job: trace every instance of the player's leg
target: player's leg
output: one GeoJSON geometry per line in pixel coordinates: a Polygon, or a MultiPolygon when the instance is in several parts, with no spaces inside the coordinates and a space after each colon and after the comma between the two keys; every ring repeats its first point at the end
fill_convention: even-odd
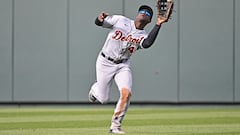
{"type": "Polygon", "coordinates": [[[123,132],[121,128],[121,125],[128,108],[128,107],[130,103],[130,98],[131,94],[130,90],[126,88],[122,88],[120,91],[120,97],[117,103],[116,107],[114,111],[114,114],[113,114],[111,123],[110,132],[123,132]]]}
{"type": "Polygon", "coordinates": [[[114,111],[114,113],[112,117],[112,121],[111,125],[110,130],[120,130],[121,133],[121,124],[128,109],[128,107],[130,103],[131,92],[132,84],[132,74],[130,69],[127,65],[126,67],[122,68],[120,72],[115,76],[115,80],[120,92],[120,97],[116,105],[116,107],[114,111]]]}
{"type": "Polygon", "coordinates": [[[105,81],[101,81],[101,80],[95,82],[91,87],[89,94],[89,99],[91,102],[95,102],[95,100],[96,100],[103,104],[108,102],[110,98],[110,89],[112,82],[111,78],[107,84],[105,81]]]}
{"type": "Polygon", "coordinates": [[[91,87],[91,89],[89,93],[89,99],[91,102],[94,101],[94,98],[100,102],[102,104],[107,102],[110,98],[110,88],[111,86],[115,68],[107,61],[100,56],[99,56],[96,63],[96,76],[97,80],[96,81],[91,87]]]}

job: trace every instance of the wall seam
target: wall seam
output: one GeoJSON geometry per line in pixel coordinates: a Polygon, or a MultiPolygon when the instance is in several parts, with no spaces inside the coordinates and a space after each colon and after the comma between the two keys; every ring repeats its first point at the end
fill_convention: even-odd
{"type": "Polygon", "coordinates": [[[11,70],[12,74],[11,75],[11,82],[12,80],[11,88],[12,86],[11,90],[12,90],[11,96],[11,100],[14,101],[15,99],[14,92],[15,94],[15,90],[14,83],[15,85],[14,78],[15,74],[14,69],[15,68],[14,64],[15,58],[14,60],[15,54],[14,56],[14,51],[15,47],[14,49],[15,44],[14,39],[15,41],[15,34],[14,36],[15,30],[15,0],[12,0],[12,34],[11,32],[12,36],[12,52],[11,56],[12,54],[11,63],[12,63],[11,70]]]}
{"type": "Polygon", "coordinates": [[[122,0],[122,6],[123,10],[122,8],[122,14],[125,15],[125,0],[122,0]]]}
{"type": "Polygon", "coordinates": [[[236,46],[235,39],[235,30],[236,22],[235,24],[236,19],[235,21],[236,13],[236,9],[235,11],[236,7],[235,5],[236,1],[237,0],[233,0],[233,102],[236,102],[236,97],[235,99],[236,94],[235,79],[235,44],[236,46]]]}
{"type": "Polygon", "coordinates": [[[177,102],[180,102],[180,0],[178,1],[177,10],[177,23],[178,21],[177,26],[177,102]]]}
{"type": "Polygon", "coordinates": [[[69,54],[70,48],[69,49],[70,39],[69,41],[70,35],[69,36],[70,30],[69,32],[70,25],[69,27],[70,23],[69,25],[70,17],[70,0],[67,0],[67,10],[66,8],[67,12],[66,10],[67,14],[66,12],[67,17],[66,20],[67,18],[66,22],[67,20],[66,25],[67,25],[66,28],[67,31],[65,32],[67,32],[66,37],[67,35],[66,40],[66,58],[67,56],[66,61],[66,87],[67,101],[71,100],[70,99],[70,74],[69,76],[70,70],[69,72],[70,68],[70,60],[69,56],[70,58],[69,54]]]}

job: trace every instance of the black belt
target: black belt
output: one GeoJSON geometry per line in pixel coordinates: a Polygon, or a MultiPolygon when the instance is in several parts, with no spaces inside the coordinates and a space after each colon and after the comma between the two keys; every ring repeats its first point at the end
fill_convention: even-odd
{"type": "Polygon", "coordinates": [[[116,60],[110,57],[108,57],[102,52],[101,51],[101,55],[108,60],[116,64],[119,64],[127,61],[129,59],[122,59],[116,60]]]}

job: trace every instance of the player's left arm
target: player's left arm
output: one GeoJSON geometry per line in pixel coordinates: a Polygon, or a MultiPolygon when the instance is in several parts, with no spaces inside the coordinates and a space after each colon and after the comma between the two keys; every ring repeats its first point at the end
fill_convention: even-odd
{"type": "Polygon", "coordinates": [[[143,48],[147,48],[151,47],[153,43],[154,43],[157,36],[159,32],[161,25],[158,25],[156,24],[148,35],[148,37],[147,38],[143,40],[142,45],[143,48]]]}
{"type": "Polygon", "coordinates": [[[152,46],[152,45],[155,41],[156,38],[158,34],[162,24],[168,22],[168,20],[170,16],[170,13],[167,17],[163,17],[159,15],[157,15],[157,18],[155,26],[153,28],[146,39],[145,38],[142,44],[143,49],[144,48],[148,48],[152,46]]]}

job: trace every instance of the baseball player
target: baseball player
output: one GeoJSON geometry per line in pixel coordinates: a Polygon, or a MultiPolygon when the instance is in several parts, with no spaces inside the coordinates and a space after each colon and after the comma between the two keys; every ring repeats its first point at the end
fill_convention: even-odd
{"type": "Polygon", "coordinates": [[[153,15],[153,11],[152,8],[146,5],[143,5],[139,7],[135,20],[132,20],[124,16],[120,15],[110,15],[107,13],[103,12],[99,14],[95,21],[95,25],[110,29],[110,31],[96,61],[96,81],[91,87],[89,94],[89,102],[95,102],[106,103],[110,98],[110,88],[114,79],[120,93],[120,97],[117,103],[112,117],[110,129],[110,133],[117,134],[122,134],[126,133],[121,129],[121,124],[129,106],[132,88],[132,74],[130,64],[130,58],[135,51],[141,49],[145,49],[151,47],[155,40],[162,24],[168,21],[168,18],[158,16],[155,25],[148,35],[144,29],[145,26],[150,23],[153,15]]]}

